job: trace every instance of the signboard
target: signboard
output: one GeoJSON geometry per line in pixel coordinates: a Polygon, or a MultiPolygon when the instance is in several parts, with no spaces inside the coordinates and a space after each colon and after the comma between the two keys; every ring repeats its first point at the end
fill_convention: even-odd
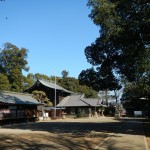
{"type": "Polygon", "coordinates": [[[140,116],[142,116],[142,111],[134,111],[134,115],[135,117],[140,116]]]}

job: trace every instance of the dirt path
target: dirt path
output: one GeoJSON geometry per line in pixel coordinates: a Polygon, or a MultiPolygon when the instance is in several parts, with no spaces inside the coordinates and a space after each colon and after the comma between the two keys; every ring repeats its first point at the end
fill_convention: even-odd
{"type": "MultiPolygon", "coordinates": [[[[129,124],[125,121],[121,121],[115,120],[111,118],[103,118],[99,119],[92,119],[64,120],[58,120],[47,122],[42,122],[27,124],[1,127],[0,132],[0,149],[5,150],[36,150],[55,150],[53,149],[60,150],[83,150],[102,149],[102,145],[105,147],[103,144],[108,141],[111,143],[111,138],[113,141],[118,140],[124,139],[121,141],[127,141],[127,135],[130,135],[130,140],[132,144],[131,138],[132,140],[136,134],[136,138],[137,137],[141,136],[143,141],[143,135],[137,131],[141,128],[133,128],[136,124],[129,124]]],[[[145,150],[144,148],[140,150],[145,150]]],[[[113,148],[113,145],[110,146],[113,148]]],[[[107,146],[106,149],[111,150],[107,148],[107,146]]]]}

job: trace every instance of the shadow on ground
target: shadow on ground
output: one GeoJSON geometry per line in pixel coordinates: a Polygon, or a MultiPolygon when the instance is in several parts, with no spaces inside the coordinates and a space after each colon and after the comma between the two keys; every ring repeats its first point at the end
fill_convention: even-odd
{"type": "Polygon", "coordinates": [[[150,137],[150,119],[146,119],[142,121],[142,122],[144,129],[145,135],[148,137],[150,137]]]}
{"type": "Polygon", "coordinates": [[[18,129],[24,132],[12,133],[11,132],[7,134],[1,133],[0,136],[0,149],[6,150],[27,149],[45,150],[46,149],[58,149],[63,150],[61,149],[70,150],[77,150],[75,149],[81,150],[90,149],[88,150],[94,149],[96,145],[97,145],[101,142],[108,137],[112,137],[111,136],[119,138],[119,133],[123,134],[142,135],[143,133],[141,130],[141,125],[137,120],[125,119],[121,119],[121,120],[114,122],[43,122],[24,124],[10,126],[6,126],[2,127],[2,129],[7,130],[17,131],[18,129]]]}
{"type": "MultiPolygon", "coordinates": [[[[4,126],[1,128],[16,129],[28,130],[37,131],[45,131],[53,133],[71,133],[74,135],[82,136],[83,135],[92,131],[97,132],[111,133],[111,132],[115,133],[130,134],[140,135],[144,133],[141,132],[141,119],[119,119],[119,120],[112,122],[42,122],[21,124],[9,126],[4,126]],[[131,123],[128,123],[129,122],[131,123]]],[[[145,124],[150,125],[145,120],[145,124]]],[[[142,122],[144,123],[143,119],[142,122]]]]}

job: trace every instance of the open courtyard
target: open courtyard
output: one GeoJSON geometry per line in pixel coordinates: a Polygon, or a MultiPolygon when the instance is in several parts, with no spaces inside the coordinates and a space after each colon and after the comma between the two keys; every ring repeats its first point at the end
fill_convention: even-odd
{"type": "Polygon", "coordinates": [[[148,150],[146,141],[143,130],[142,123],[138,121],[138,119],[127,119],[116,120],[113,118],[102,117],[104,118],[95,118],[69,119],[57,120],[45,121],[34,123],[4,126],[0,128],[0,149],[5,150],[35,150],[33,149],[40,150],[52,150],[56,149],[61,150],[91,150],[95,149],[106,150],[148,150]]]}

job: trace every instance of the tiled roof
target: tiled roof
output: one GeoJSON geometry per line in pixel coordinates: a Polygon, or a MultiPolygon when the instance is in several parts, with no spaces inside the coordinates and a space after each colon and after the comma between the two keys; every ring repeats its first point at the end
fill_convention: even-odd
{"type": "Polygon", "coordinates": [[[100,99],[88,98],[84,98],[84,95],[82,94],[73,94],[71,95],[66,97],[56,106],[59,107],[78,107],[83,106],[87,107],[88,106],[97,107],[102,105],[101,102],[101,100],[100,99]]]}
{"type": "Polygon", "coordinates": [[[26,105],[33,104],[37,105],[41,104],[41,103],[37,101],[37,100],[33,98],[31,94],[27,94],[14,92],[4,91],[0,91],[0,102],[7,104],[28,104],[26,105]]]}
{"type": "Polygon", "coordinates": [[[101,100],[100,99],[90,98],[83,98],[82,100],[86,103],[87,103],[91,106],[96,107],[101,105],[101,100]]]}
{"type": "Polygon", "coordinates": [[[75,106],[73,107],[82,106],[87,106],[87,104],[81,100],[82,95],[77,94],[73,94],[70,96],[68,96],[63,99],[57,106],[58,107],[70,107],[75,106]]]}
{"type": "Polygon", "coordinates": [[[38,81],[42,84],[48,87],[55,89],[56,87],[56,90],[61,90],[68,93],[74,93],[70,91],[65,89],[62,87],[52,82],[47,81],[39,79],[38,81]]]}
{"type": "Polygon", "coordinates": [[[70,91],[66,89],[65,89],[62,87],[58,85],[53,82],[50,82],[42,79],[38,79],[30,88],[25,90],[26,91],[27,91],[31,88],[37,85],[37,84],[41,84],[40,83],[45,86],[50,88],[62,91],[67,93],[71,93],[69,94],[74,93],[70,91]]]}

